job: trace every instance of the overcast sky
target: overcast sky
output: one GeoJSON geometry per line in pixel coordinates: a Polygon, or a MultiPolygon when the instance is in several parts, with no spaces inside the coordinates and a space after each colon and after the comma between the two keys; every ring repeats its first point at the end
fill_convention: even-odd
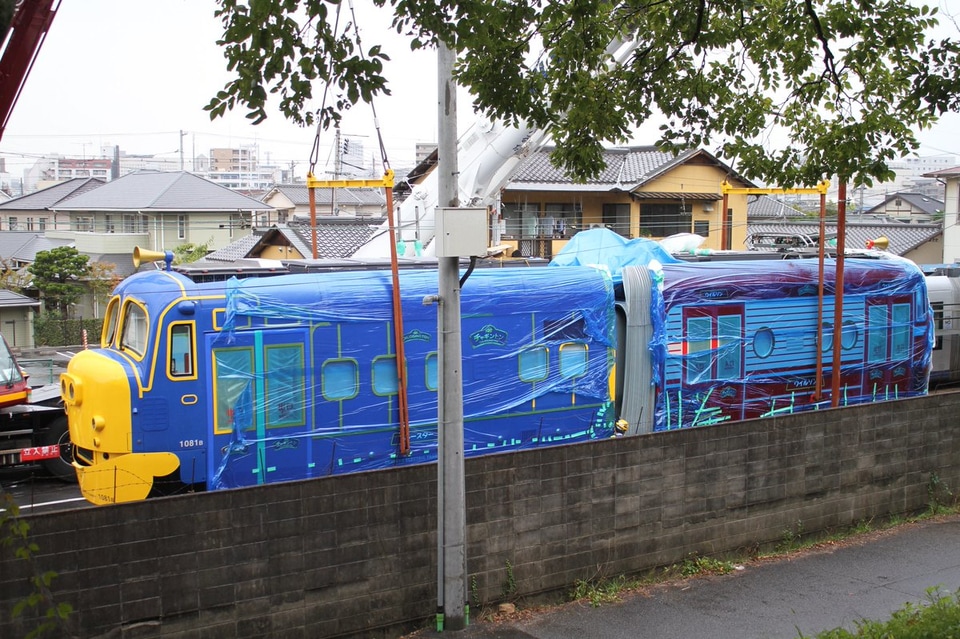
{"type": "MultiPolygon", "coordinates": [[[[213,122],[202,108],[228,80],[222,49],[215,44],[223,29],[213,14],[216,4],[213,0],[63,0],[0,143],[0,156],[7,158],[8,171],[14,176],[21,175],[12,165],[45,153],[94,158],[102,145],[118,145],[129,154],[165,154],[179,159],[179,132],[184,130],[184,157],[209,153],[210,148],[257,143],[262,158],[286,165],[297,161],[297,175],[305,174],[316,130],[286,122],[273,103],[266,122],[256,126],[248,124],[241,109],[213,122]]],[[[375,9],[369,0],[355,0],[361,39],[366,49],[380,40],[393,60],[386,73],[394,96],[376,99],[374,104],[391,164],[397,167],[413,162],[415,143],[436,141],[437,119],[436,57],[434,51],[411,53],[407,42],[389,29],[389,15],[375,9]]],[[[367,148],[372,152],[377,148],[372,107],[360,104],[345,117],[342,133],[369,137],[367,148]]],[[[329,148],[334,134],[326,132],[320,143],[329,148]]],[[[318,167],[326,162],[328,148],[320,153],[318,167]]]]}
{"type": "MultiPolygon", "coordinates": [[[[288,166],[295,161],[297,176],[305,175],[316,130],[287,123],[275,109],[261,126],[248,125],[241,111],[211,122],[203,107],[228,79],[222,51],[215,43],[223,30],[214,16],[215,0],[62,0],[60,8],[0,143],[0,157],[6,158],[8,172],[15,178],[38,156],[51,153],[74,157],[99,157],[101,146],[118,145],[129,154],[160,154],[179,159],[181,130],[186,161],[195,154],[207,155],[210,148],[257,144],[261,159],[288,166]]],[[[437,119],[436,56],[434,51],[410,52],[408,43],[389,29],[390,14],[374,8],[369,0],[354,0],[364,47],[380,42],[392,59],[386,73],[393,94],[374,103],[391,166],[399,169],[412,164],[416,142],[436,142],[437,119]]],[[[952,114],[934,129],[921,134],[921,155],[960,154],[960,116],[952,114]]],[[[368,159],[377,147],[371,107],[361,104],[346,116],[342,129],[345,135],[367,136],[368,159]]],[[[323,133],[317,173],[326,162],[334,135],[323,133]]],[[[460,96],[460,131],[472,121],[466,96],[460,96]]],[[[940,0],[941,8],[960,12],[960,0],[940,0]]],[[[652,143],[654,139],[636,139],[637,143],[652,143]]]]}

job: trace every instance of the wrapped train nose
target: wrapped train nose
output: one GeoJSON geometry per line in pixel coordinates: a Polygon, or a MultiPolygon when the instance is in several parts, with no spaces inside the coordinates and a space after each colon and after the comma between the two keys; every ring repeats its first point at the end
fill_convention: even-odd
{"type": "Polygon", "coordinates": [[[89,501],[96,504],[115,503],[143,499],[148,495],[153,485],[154,477],[166,475],[176,470],[180,460],[171,453],[137,453],[133,450],[131,421],[132,415],[131,381],[123,364],[95,351],[82,351],[71,359],[66,372],[60,378],[61,395],[67,415],[71,441],[75,448],[74,461],[82,494],[89,501]]]}

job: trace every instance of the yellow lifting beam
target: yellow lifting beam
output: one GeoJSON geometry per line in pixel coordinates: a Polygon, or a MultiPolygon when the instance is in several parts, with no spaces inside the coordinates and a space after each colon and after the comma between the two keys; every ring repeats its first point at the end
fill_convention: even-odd
{"type": "Polygon", "coordinates": [[[744,195],[792,194],[820,194],[825,195],[828,191],[830,182],[825,180],[818,183],[817,187],[797,188],[738,188],[732,187],[728,182],[723,181],[721,185],[721,192],[725,195],[729,194],[744,195]]]}
{"type": "Polygon", "coordinates": [[[355,179],[321,180],[317,179],[313,176],[312,172],[308,172],[306,182],[307,188],[345,188],[382,187],[388,189],[392,189],[394,185],[394,171],[388,168],[381,179],[355,179]]]}

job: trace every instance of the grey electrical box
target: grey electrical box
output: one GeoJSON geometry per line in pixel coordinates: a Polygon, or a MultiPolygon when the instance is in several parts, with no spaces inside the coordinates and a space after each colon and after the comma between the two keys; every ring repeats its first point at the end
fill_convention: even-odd
{"type": "Polygon", "coordinates": [[[488,241],[487,216],[486,208],[445,208],[437,207],[436,212],[436,227],[435,231],[436,253],[437,257],[458,257],[483,256],[487,255],[488,241]]]}

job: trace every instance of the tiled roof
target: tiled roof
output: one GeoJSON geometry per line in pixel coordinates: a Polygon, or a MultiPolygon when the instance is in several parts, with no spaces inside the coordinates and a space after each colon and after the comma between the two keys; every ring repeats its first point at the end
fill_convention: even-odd
{"type": "Polygon", "coordinates": [[[249,251],[258,243],[262,236],[261,231],[255,230],[254,232],[206,255],[203,259],[216,262],[233,262],[248,255],[249,251]]]}
{"type": "MultiPolygon", "coordinates": [[[[653,172],[656,168],[674,160],[674,156],[658,150],[653,147],[637,147],[632,149],[608,149],[604,151],[605,168],[597,177],[587,180],[585,184],[606,185],[615,185],[638,182],[643,176],[653,172]]],[[[507,187],[524,183],[570,184],[572,180],[564,171],[554,166],[548,157],[554,148],[546,147],[530,154],[523,160],[511,177],[507,187]]]]}
{"type": "Polygon", "coordinates": [[[634,190],[670,170],[695,158],[717,166],[748,186],[754,185],[705,151],[696,149],[688,150],[676,155],[662,151],[651,145],[638,147],[612,148],[603,150],[605,167],[598,176],[583,183],[577,183],[563,171],[554,167],[549,158],[553,147],[544,147],[525,158],[513,173],[505,188],[516,190],[547,190],[552,186],[563,185],[580,190],[603,191],[614,189],[634,190]]]}
{"type": "Polygon", "coordinates": [[[33,210],[46,210],[77,196],[104,185],[105,181],[93,178],[74,178],[26,195],[8,200],[0,204],[0,209],[33,210]]]}
{"type": "Polygon", "coordinates": [[[34,307],[40,307],[40,302],[29,297],[4,289],[0,289],[0,307],[7,308],[18,308],[27,306],[34,307]]]}
{"type": "Polygon", "coordinates": [[[894,200],[900,199],[909,203],[911,207],[920,211],[925,214],[930,215],[944,210],[944,202],[918,193],[912,193],[904,192],[902,193],[896,193],[886,196],[883,202],[871,208],[868,212],[873,211],[882,211],[886,209],[886,204],[894,200]]]}
{"type": "MultiPolygon", "coordinates": [[[[295,224],[293,228],[288,225],[279,225],[275,228],[268,230],[259,244],[262,245],[272,241],[270,236],[282,235],[287,243],[292,246],[304,257],[312,257],[312,235],[309,224],[303,225],[303,229],[298,229],[301,225],[295,224]]],[[[318,227],[318,246],[320,242],[320,230],[318,227]]],[[[255,250],[260,249],[260,247],[255,247],[255,250]]]]}
{"type": "Polygon", "coordinates": [[[804,211],[798,209],[783,201],[768,195],[762,195],[756,198],[749,199],[748,203],[747,212],[748,220],[752,220],[756,218],[776,218],[780,219],[792,217],[796,217],[804,215],[804,211]]]}
{"type": "MultiPolygon", "coordinates": [[[[336,190],[337,201],[344,204],[369,205],[385,206],[386,198],[383,188],[342,188],[336,190]]],[[[305,206],[309,204],[309,190],[306,185],[276,185],[260,199],[264,200],[276,192],[283,193],[295,206],[305,206]]],[[[324,205],[328,207],[332,202],[335,189],[319,188],[315,190],[315,201],[317,206],[324,205]]]]}
{"type": "MultiPolygon", "coordinates": [[[[350,257],[380,229],[382,224],[382,220],[367,220],[360,218],[323,217],[317,219],[316,229],[318,258],[341,258],[350,257]]],[[[278,225],[270,229],[259,230],[254,233],[208,255],[203,259],[216,262],[232,262],[247,257],[256,257],[251,255],[265,239],[279,234],[306,258],[312,258],[312,232],[309,222],[296,221],[287,225],[278,225]]]]}
{"type": "Polygon", "coordinates": [[[73,246],[74,242],[70,240],[63,240],[51,239],[42,234],[34,232],[10,231],[1,231],[0,236],[0,258],[8,260],[15,260],[21,262],[33,262],[37,252],[50,250],[60,246],[73,246]]]}
{"type": "MultiPolygon", "coordinates": [[[[942,226],[938,224],[858,224],[847,221],[845,243],[847,249],[861,249],[866,247],[867,241],[883,236],[889,239],[888,252],[898,255],[904,255],[942,234],[942,226]]],[[[749,222],[747,231],[748,235],[755,233],[778,234],[796,234],[814,237],[819,235],[819,222],[803,222],[761,223],[749,222]]],[[[837,234],[837,226],[835,222],[827,222],[824,227],[827,235],[837,234]]]]}
{"type": "Polygon", "coordinates": [[[95,210],[180,211],[224,211],[273,210],[268,205],[188,172],[165,172],[142,170],[125,175],[98,188],[87,192],[57,206],[55,210],[74,211],[95,210]]]}
{"type": "MultiPolygon", "coordinates": [[[[339,258],[350,257],[380,229],[382,224],[381,220],[366,220],[359,218],[325,218],[317,220],[316,230],[317,242],[317,257],[322,258],[339,258]]],[[[312,257],[312,231],[309,222],[293,222],[288,226],[301,240],[306,250],[305,257],[312,257]]]]}
{"type": "Polygon", "coordinates": [[[949,168],[923,174],[922,177],[955,177],[960,176],[960,166],[949,168]]]}
{"type": "Polygon", "coordinates": [[[675,192],[645,191],[634,191],[632,196],[639,200],[659,200],[663,199],[701,201],[719,201],[723,196],[718,193],[675,192]]]}
{"type": "Polygon", "coordinates": [[[138,271],[133,265],[132,253],[123,253],[121,254],[89,254],[89,262],[100,262],[114,265],[114,274],[119,277],[124,278],[138,271]]]}

